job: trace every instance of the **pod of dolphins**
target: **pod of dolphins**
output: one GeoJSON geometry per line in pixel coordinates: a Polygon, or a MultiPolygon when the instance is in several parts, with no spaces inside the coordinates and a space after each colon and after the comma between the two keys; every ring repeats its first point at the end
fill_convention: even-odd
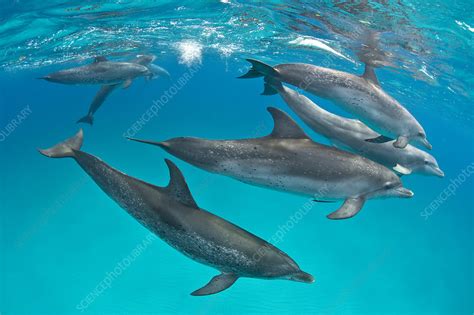
{"type": "MultiPolygon", "coordinates": [[[[128,138],[134,141],[158,146],[177,158],[207,171],[228,176],[246,183],[313,197],[315,202],[342,201],[342,205],[326,217],[330,219],[347,219],[356,215],[369,199],[387,197],[411,198],[414,193],[403,186],[400,176],[415,173],[444,177],[434,157],[414,146],[418,144],[431,149],[424,130],[410,112],[382,89],[372,66],[367,65],[362,76],[302,63],[282,64],[273,67],[254,59],[247,59],[252,67],[242,78],[264,78],[264,95],[279,94],[286,103],[311,129],[329,139],[333,147],[314,142],[288,114],[276,108],[267,108],[274,122],[272,133],[257,138],[230,140],[212,140],[189,137],[180,137],[162,141],[128,138]],[[344,118],[331,113],[318,106],[307,97],[282,84],[289,84],[332,101],[359,119],[344,118]]],[[[51,158],[73,158],[95,183],[112,199],[140,223],[174,248],[194,260],[217,269],[220,273],[201,288],[191,293],[195,296],[215,294],[229,288],[241,277],[268,279],[284,279],[308,283],[314,282],[314,276],[301,270],[297,263],[284,252],[257,236],[199,207],[194,199],[182,173],[172,161],[165,159],[171,177],[166,187],[156,186],[120,172],[93,155],[82,151],[83,133],[82,128],[76,135],[48,149],[39,150],[41,154],[51,158]]],[[[127,87],[138,77],[151,78],[169,76],[166,70],[154,64],[155,56],[143,55],[126,62],[114,62],[98,56],[92,64],[60,71],[42,77],[48,81],[65,84],[93,84],[102,86],[91,104],[87,115],[78,121],[92,124],[94,113],[117,87],[127,87]]]]}

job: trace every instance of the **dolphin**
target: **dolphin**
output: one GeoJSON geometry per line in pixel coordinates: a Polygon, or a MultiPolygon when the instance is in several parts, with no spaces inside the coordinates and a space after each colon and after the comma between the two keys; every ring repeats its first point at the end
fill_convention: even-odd
{"type": "Polygon", "coordinates": [[[78,120],[77,123],[87,123],[93,126],[94,116],[95,113],[105,101],[107,98],[120,84],[114,84],[112,85],[103,85],[98,91],[89,107],[88,114],[78,120]]]}
{"type": "MultiPolygon", "coordinates": [[[[408,110],[382,89],[374,71],[374,67],[368,64],[365,65],[365,72],[361,77],[349,73],[302,63],[294,63],[280,64],[273,67],[257,60],[247,59],[252,65],[252,69],[239,78],[254,78],[263,76],[291,84],[318,96],[332,101],[360,119],[364,123],[379,133],[377,137],[366,140],[377,143],[389,142],[394,136],[397,140],[392,144],[397,148],[405,148],[409,142],[418,143],[431,150],[433,146],[428,142],[424,129],[408,110]]],[[[266,83],[265,90],[262,94],[269,95],[278,93],[266,83]]]]}
{"type": "Polygon", "coordinates": [[[365,139],[376,137],[377,133],[358,120],[345,118],[331,113],[318,106],[307,97],[290,88],[282,85],[280,81],[273,81],[268,83],[276,90],[290,108],[314,131],[326,137],[336,146],[343,149],[348,149],[394,170],[401,174],[406,175],[413,173],[443,177],[444,173],[440,168],[435,158],[431,155],[409,144],[402,150],[394,147],[391,142],[381,143],[379,144],[365,141],[365,139]]]}
{"type": "Polygon", "coordinates": [[[122,84],[124,88],[129,87],[134,78],[142,76],[151,76],[153,75],[147,67],[137,63],[129,62],[115,62],[109,61],[104,57],[96,57],[93,63],[87,65],[59,71],[40,78],[52,82],[64,84],[92,84],[109,85],[122,84]]]}
{"type": "MultiPolygon", "coordinates": [[[[97,93],[89,107],[88,114],[78,120],[77,123],[87,123],[91,125],[93,124],[94,116],[95,113],[105,101],[110,94],[121,84],[114,84],[112,85],[103,85],[97,93]]],[[[146,78],[151,79],[156,79],[160,77],[165,77],[169,78],[170,74],[163,68],[151,63],[157,58],[153,55],[139,55],[134,59],[127,62],[138,64],[147,67],[151,74],[146,78]]]]}
{"type": "Polygon", "coordinates": [[[215,294],[229,288],[240,277],[268,279],[284,279],[307,283],[315,282],[313,276],[301,270],[296,262],[285,253],[262,239],[239,227],[199,207],[191,194],[185,179],[176,165],[169,160],[165,160],[170,172],[170,183],[165,187],[160,187],[129,176],[113,168],[98,158],[80,150],[83,140],[83,133],[81,129],[76,135],[48,149],[38,151],[49,158],[73,158],[79,165],[96,183],[103,191],[140,223],[174,248],[195,261],[218,269],[221,273],[213,278],[203,287],[191,293],[195,296],[215,294]]]}
{"type": "Polygon", "coordinates": [[[327,216],[331,219],[344,219],[353,217],[360,211],[366,200],[377,197],[412,197],[414,193],[403,187],[399,177],[395,173],[383,166],[364,157],[314,142],[306,134],[287,114],[270,106],[268,110],[274,120],[274,128],[270,135],[261,138],[237,140],[211,140],[186,137],[176,138],[160,142],[128,138],[132,140],[159,146],[171,154],[191,164],[208,171],[229,176],[247,183],[300,194],[313,196],[317,201],[344,200],[343,206],[327,216]]]}
{"type": "Polygon", "coordinates": [[[135,59],[128,61],[130,62],[142,65],[146,67],[147,67],[151,74],[148,78],[151,79],[155,79],[161,77],[171,78],[169,72],[165,69],[153,63],[156,59],[156,55],[137,55],[135,59]]]}

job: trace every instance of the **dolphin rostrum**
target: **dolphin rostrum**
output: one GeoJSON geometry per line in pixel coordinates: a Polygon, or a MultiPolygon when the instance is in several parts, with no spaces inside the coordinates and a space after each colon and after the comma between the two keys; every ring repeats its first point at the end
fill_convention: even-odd
{"type": "Polygon", "coordinates": [[[129,87],[135,77],[145,76],[149,77],[153,75],[147,67],[137,63],[129,62],[117,62],[109,61],[104,57],[96,57],[93,63],[83,66],[68,69],[55,72],[44,77],[40,78],[51,82],[66,84],[91,84],[110,85],[121,84],[125,88],[129,87]]]}
{"type": "MultiPolygon", "coordinates": [[[[95,113],[105,101],[110,94],[120,86],[120,83],[116,84],[108,85],[103,85],[97,93],[94,98],[89,108],[87,115],[79,119],[76,123],[87,123],[92,125],[94,120],[94,115],[95,113]]],[[[138,64],[147,67],[151,74],[148,78],[155,79],[163,76],[165,77],[169,77],[169,73],[163,68],[151,63],[157,58],[153,55],[139,55],[134,59],[127,62],[138,64]]]]}
{"type": "MultiPolygon", "coordinates": [[[[429,149],[433,148],[426,138],[426,134],[423,128],[407,109],[382,89],[371,65],[366,64],[364,75],[358,76],[344,72],[316,66],[310,64],[296,63],[280,64],[273,67],[257,60],[247,59],[252,64],[252,68],[240,78],[254,78],[262,76],[291,84],[323,98],[329,99],[360,119],[364,123],[379,133],[377,137],[365,140],[370,142],[381,143],[391,141],[395,136],[396,140],[393,144],[396,148],[405,148],[409,142],[419,143],[429,149]]],[[[263,94],[269,95],[278,93],[270,85],[266,84],[263,94]]]]}
{"type": "Polygon", "coordinates": [[[237,140],[211,140],[183,137],[160,142],[130,139],[159,146],[178,158],[208,171],[229,176],[250,184],[312,196],[317,200],[345,200],[343,205],[336,211],[327,216],[331,219],[343,219],[352,217],[358,213],[367,199],[392,196],[401,197],[412,197],[414,193],[403,187],[399,177],[384,166],[358,155],[314,142],[306,134],[287,114],[275,108],[267,108],[274,120],[274,127],[271,134],[260,138],[237,140]]]}
{"type": "Polygon", "coordinates": [[[39,150],[43,155],[53,158],[72,157],[104,192],[144,226],[177,250],[196,261],[220,270],[221,274],[213,277],[207,285],[191,293],[196,296],[208,295],[220,292],[230,287],[240,277],[271,279],[284,279],[308,283],[314,282],[313,276],[301,270],[295,261],[286,254],[269,243],[239,227],[199,207],[194,199],[182,174],[175,164],[165,159],[171,177],[167,187],[159,187],[129,176],[113,168],[98,158],[80,150],[83,139],[82,129],[75,136],[64,141],[49,149],[39,150]]]}
{"type": "Polygon", "coordinates": [[[280,81],[267,82],[272,85],[291,109],[313,130],[329,139],[335,145],[341,148],[348,149],[354,152],[395,170],[404,175],[412,173],[418,173],[426,175],[444,176],[444,172],[440,169],[436,160],[433,156],[409,144],[402,150],[396,148],[389,142],[376,144],[371,142],[366,142],[365,139],[376,137],[377,133],[358,120],[342,117],[329,112],[320,107],[305,96],[292,89],[282,85],[280,81]]]}

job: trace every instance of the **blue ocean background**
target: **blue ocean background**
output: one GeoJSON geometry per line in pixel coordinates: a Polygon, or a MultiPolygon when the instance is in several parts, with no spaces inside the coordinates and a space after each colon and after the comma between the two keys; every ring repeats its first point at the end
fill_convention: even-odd
{"type": "MultiPolygon", "coordinates": [[[[474,313],[474,231],[474,166],[472,44],[472,3],[468,1],[435,1],[433,6],[415,1],[365,5],[375,8],[366,16],[366,10],[352,11],[329,0],[318,4],[300,1],[238,2],[232,1],[174,2],[159,1],[112,1],[80,3],[19,1],[5,3],[0,14],[0,46],[5,53],[1,58],[0,94],[1,162],[0,314],[462,314],[474,313]],[[249,185],[195,168],[154,147],[128,141],[123,136],[185,73],[196,70],[192,77],[133,135],[157,141],[179,136],[230,139],[263,136],[271,132],[272,121],[265,107],[275,106],[289,113],[317,142],[329,142],[309,129],[278,96],[261,96],[263,81],[235,79],[249,68],[244,58],[255,57],[273,64],[285,62],[305,62],[360,74],[364,68],[351,48],[356,39],[333,30],[337,27],[358,32],[364,27],[382,31],[385,49],[392,54],[392,66],[376,69],[383,88],[414,114],[424,127],[439,165],[447,175],[443,178],[412,175],[402,177],[404,185],[416,193],[412,199],[372,199],[354,219],[331,222],[325,216],[337,208],[339,203],[311,203],[308,198],[249,185]],[[185,257],[157,238],[150,241],[149,232],[104,194],[72,159],[47,159],[36,151],[73,135],[80,128],[84,128],[84,151],[95,155],[121,171],[154,184],[166,185],[169,178],[164,158],[170,158],[181,168],[198,205],[268,240],[278,239],[277,246],[296,260],[302,269],[316,276],[315,284],[240,278],[230,290],[208,297],[189,296],[219,272],[185,257]],[[125,60],[143,52],[157,55],[156,64],[170,71],[171,79],[135,80],[129,89],[115,91],[95,115],[94,126],[75,124],[85,114],[98,86],[66,86],[35,79],[57,70],[91,62],[94,55],[105,55],[114,60],[125,60]],[[320,39],[348,58],[342,58],[324,49],[287,45],[300,35],[320,39]],[[130,258],[138,247],[141,251],[101,293],[90,299],[91,294],[124,259],[130,258]],[[296,212],[309,205],[309,212],[294,224],[288,224],[296,212]],[[435,208],[429,206],[451,187],[455,191],[435,208]],[[406,29],[419,30],[418,37],[407,37],[406,29]],[[20,121],[11,132],[6,131],[13,118],[20,121]],[[32,114],[17,118],[26,107],[32,114]]],[[[319,105],[340,115],[347,115],[328,100],[310,96],[319,105]]]]}

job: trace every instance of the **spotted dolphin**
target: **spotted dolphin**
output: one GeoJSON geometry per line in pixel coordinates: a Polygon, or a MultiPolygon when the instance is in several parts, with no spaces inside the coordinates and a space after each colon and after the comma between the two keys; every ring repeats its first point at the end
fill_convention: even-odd
{"type": "Polygon", "coordinates": [[[366,142],[365,139],[376,137],[377,133],[358,120],[342,117],[329,112],[320,107],[305,96],[292,89],[282,85],[280,81],[274,81],[268,84],[271,84],[291,109],[313,130],[329,139],[335,145],[341,148],[350,150],[388,167],[404,175],[415,173],[426,175],[432,175],[443,177],[444,173],[440,168],[436,160],[432,155],[409,144],[402,150],[394,147],[391,142],[379,143],[366,142]]]}
{"type": "MultiPolygon", "coordinates": [[[[397,101],[382,89],[372,66],[366,63],[364,75],[360,76],[327,68],[301,63],[294,63],[280,64],[273,67],[257,60],[247,59],[252,64],[252,68],[240,78],[254,78],[262,76],[294,85],[318,96],[332,101],[354,115],[367,125],[379,133],[375,138],[368,139],[366,141],[380,143],[387,142],[396,137],[396,141],[392,144],[397,148],[405,148],[409,142],[418,143],[429,149],[433,148],[426,138],[424,129],[411,113],[397,101]]],[[[267,95],[278,93],[267,84],[263,94],[267,95]]]]}
{"type": "Polygon", "coordinates": [[[53,158],[73,158],[79,165],[96,183],[103,191],[140,223],[174,248],[195,261],[218,269],[221,273],[211,279],[209,283],[191,294],[197,296],[214,294],[229,288],[240,277],[268,279],[284,279],[308,283],[314,282],[313,276],[301,270],[296,262],[285,253],[262,239],[239,227],[199,207],[194,199],[182,174],[175,164],[165,159],[170,175],[169,184],[165,187],[159,187],[127,175],[113,168],[98,158],[80,150],[83,140],[83,134],[81,129],[76,135],[48,149],[40,150],[43,155],[53,158]]]}
{"type": "Polygon", "coordinates": [[[86,65],[55,72],[41,78],[42,79],[52,82],[64,84],[90,84],[111,85],[120,84],[125,88],[129,87],[134,78],[142,76],[151,76],[153,75],[147,67],[137,63],[129,62],[115,62],[107,60],[106,57],[96,57],[93,63],[86,65]]]}
{"type": "Polygon", "coordinates": [[[208,171],[229,176],[250,184],[311,196],[317,201],[344,200],[343,206],[327,216],[331,219],[344,219],[352,217],[360,211],[366,200],[377,197],[412,197],[413,193],[402,186],[400,179],[394,172],[377,163],[358,155],[314,142],[305,133],[287,114],[275,108],[268,108],[274,122],[274,128],[270,135],[259,138],[236,140],[213,140],[185,137],[175,138],[162,142],[134,139],[133,140],[159,146],[171,154],[191,164],[208,171]]]}
{"type": "MultiPolygon", "coordinates": [[[[116,84],[108,85],[103,85],[97,93],[89,107],[88,114],[78,120],[77,123],[87,123],[91,125],[93,124],[95,112],[100,108],[107,98],[116,88],[120,86],[120,83],[116,84]]],[[[151,74],[148,78],[155,79],[161,77],[170,77],[169,73],[163,68],[152,63],[157,58],[153,55],[139,55],[134,59],[127,62],[139,64],[147,67],[151,74]]]]}

